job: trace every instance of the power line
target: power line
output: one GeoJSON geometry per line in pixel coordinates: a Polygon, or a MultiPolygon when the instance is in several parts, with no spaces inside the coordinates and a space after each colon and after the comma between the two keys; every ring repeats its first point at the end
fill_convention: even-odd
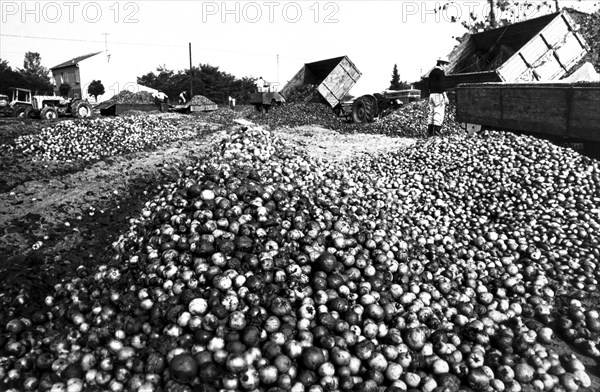
{"type": "MultiPolygon", "coordinates": [[[[72,38],[48,37],[26,35],[6,34],[0,34],[0,36],[16,38],[37,39],[49,40],[62,41],[79,42],[94,43],[105,43],[104,40],[78,39],[72,38]]],[[[154,43],[146,43],[136,42],[138,43],[130,42],[111,42],[111,44],[129,45],[148,46],[153,46],[176,47],[185,47],[185,45],[162,44],[154,43]]]]}
{"type": "MultiPolygon", "coordinates": [[[[71,38],[49,37],[9,34],[0,34],[0,36],[5,37],[17,38],[34,39],[53,40],[58,41],[79,42],[92,43],[105,44],[105,40],[79,39],[71,38]]],[[[210,51],[229,53],[243,55],[253,55],[267,57],[272,57],[273,53],[246,52],[219,48],[199,47],[195,49],[210,51]]],[[[123,45],[142,46],[184,48],[188,45],[166,44],[135,42],[125,42],[111,41],[111,44],[123,45]]],[[[279,56],[282,58],[303,60],[300,57],[286,56],[279,56]]]]}

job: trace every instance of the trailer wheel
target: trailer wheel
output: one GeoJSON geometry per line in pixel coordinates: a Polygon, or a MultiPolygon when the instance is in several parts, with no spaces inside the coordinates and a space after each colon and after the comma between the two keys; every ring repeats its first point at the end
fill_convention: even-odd
{"type": "Polygon", "coordinates": [[[58,114],[55,108],[51,107],[46,107],[40,112],[40,117],[45,120],[53,120],[57,118],[58,118],[58,114]]]}
{"type": "Polygon", "coordinates": [[[92,112],[92,110],[91,106],[87,103],[82,101],[78,101],[73,104],[71,108],[71,112],[75,117],[79,118],[83,118],[90,117],[92,112]]]}
{"type": "Polygon", "coordinates": [[[376,110],[376,100],[373,98],[368,96],[364,96],[357,99],[354,103],[352,109],[352,118],[355,123],[372,122],[377,115],[376,110]]]}

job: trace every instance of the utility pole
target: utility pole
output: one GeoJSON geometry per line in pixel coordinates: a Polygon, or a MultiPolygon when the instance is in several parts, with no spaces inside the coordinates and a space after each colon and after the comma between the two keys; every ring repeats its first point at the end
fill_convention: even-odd
{"type": "Polygon", "coordinates": [[[108,53],[107,39],[108,33],[103,33],[103,34],[105,38],[105,54],[107,62],[109,62],[110,56],[108,53]]]}
{"type": "Polygon", "coordinates": [[[191,41],[189,44],[189,53],[190,71],[190,100],[193,96],[193,73],[192,60],[192,56],[191,41]]]}

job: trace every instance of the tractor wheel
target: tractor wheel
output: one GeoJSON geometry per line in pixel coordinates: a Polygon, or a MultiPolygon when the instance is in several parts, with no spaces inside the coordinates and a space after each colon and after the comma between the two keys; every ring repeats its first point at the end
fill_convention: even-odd
{"type": "Polygon", "coordinates": [[[86,102],[82,101],[78,101],[74,103],[73,103],[71,107],[71,112],[74,117],[79,118],[83,118],[90,117],[92,113],[92,109],[90,105],[86,102]]]}
{"type": "Polygon", "coordinates": [[[259,105],[255,105],[256,110],[263,114],[263,115],[267,113],[268,109],[267,105],[257,104],[259,105]]]}
{"type": "Polygon", "coordinates": [[[25,112],[27,109],[27,107],[21,106],[16,106],[18,107],[14,108],[13,113],[14,117],[22,119],[26,117],[24,117],[25,112]]]}
{"type": "Polygon", "coordinates": [[[40,117],[45,120],[53,120],[57,118],[58,118],[58,114],[55,108],[51,107],[46,107],[44,108],[43,108],[40,114],[40,117]]]}
{"type": "Polygon", "coordinates": [[[354,103],[352,109],[352,117],[354,122],[357,123],[372,122],[377,115],[377,104],[376,100],[372,97],[364,96],[357,99],[354,103]]]}
{"type": "Polygon", "coordinates": [[[23,114],[23,119],[33,119],[37,118],[38,113],[32,108],[26,108],[23,114]]]}

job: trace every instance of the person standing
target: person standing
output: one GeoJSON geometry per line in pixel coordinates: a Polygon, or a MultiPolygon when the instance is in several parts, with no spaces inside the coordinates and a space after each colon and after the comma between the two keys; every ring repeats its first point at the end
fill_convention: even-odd
{"type": "Polygon", "coordinates": [[[428,134],[428,136],[434,136],[435,134],[439,134],[442,128],[445,116],[445,109],[449,102],[445,88],[445,72],[446,68],[449,63],[448,59],[444,57],[440,57],[437,61],[435,68],[430,72],[428,80],[429,96],[428,134]]]}
{"type": "Polygon", "coordinates": [[[257,92],[260,93],[264,92],[265,84],[265,82],[261,75],[261,77],[254,83],[256,84],[257,92]]]}
{"type": "Polygon", "coordinates": [[[179,98],[180,103],[185,104],[187,101],[187,93],[188,92],[184,91],[180,93],[179,98]]]}

